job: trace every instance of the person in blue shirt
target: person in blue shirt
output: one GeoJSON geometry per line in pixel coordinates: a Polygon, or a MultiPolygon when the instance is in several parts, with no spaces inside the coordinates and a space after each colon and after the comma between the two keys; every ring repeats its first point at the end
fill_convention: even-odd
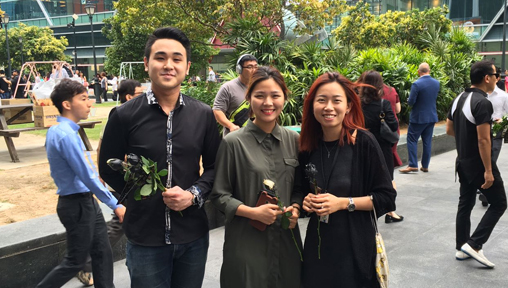
{"type": "Polygon", "coordinates": [[[86,89],[81,83],[64,78],[54,89],[51,95],[51,99],[61,114],[58,118],[59,124],[51,127],[47,132],[46,147],[52,177],[57,187],[58,200],[57,213],[61,222],[65,227],[67,235],[67,250],[63,261],[48,274],[37,286],[38,288],[47,287],[61,287],[79,272],[83,267],[89,253],[92,259],[92,269],[95,279],[95,287],[114,287],[113,280],[113,261],[111,247],[108,240],[106,224],[100,208],[93,195],[113,210],[122,223],[125,212],[125,206],[117,204],[117,200],[100,181],[89,152],[85,150],[84,145],[78,133],[80,127],[77,123],[81,120],[87,119],[91,106],[86,89]]]}

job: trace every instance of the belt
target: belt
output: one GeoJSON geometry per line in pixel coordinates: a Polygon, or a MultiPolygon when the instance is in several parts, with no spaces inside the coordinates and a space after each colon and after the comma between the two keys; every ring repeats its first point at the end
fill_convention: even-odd
{"type": "Polygon", "coordinates": [[[91,197],[92,195],[92,193],[90,192],[85,192],[83,193],[76,193],[68,195],[60,196],[59,196],[60,198],[69,199],[76,199],[80,198],[91,197]]]}

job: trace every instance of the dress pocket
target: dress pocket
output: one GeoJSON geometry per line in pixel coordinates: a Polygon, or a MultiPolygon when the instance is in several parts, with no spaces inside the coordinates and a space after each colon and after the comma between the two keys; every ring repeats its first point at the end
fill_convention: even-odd
{"type": "Polygon", "coordinates": [[[290,185],[291,188],[294,180],[295,169],[299,166],[299,164],[298,159],[288,158],[284,158],[285,167],[286,179],[286,180],[290,185]]]}

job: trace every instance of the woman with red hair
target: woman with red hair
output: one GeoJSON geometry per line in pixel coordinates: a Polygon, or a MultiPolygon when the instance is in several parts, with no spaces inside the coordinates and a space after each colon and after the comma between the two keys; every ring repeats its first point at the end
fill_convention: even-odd
{"type": "Polygon", "coordinates": [[[379,287],[375,269],[376,248],[375,243],[375,231],[370,217],[374,206],[378,216],[394,210],[396,193],[391,184],[391,179],[383,159],[383,155],[377,142],[373,135],[364,129],[364,120],[360,100],[354,91],[358,86],[336,72],[329,72],[316,79],[304,101],[302,125],[300,139],[300,151],[299,159],[301,172],[307,175],[308,180],[300,179],[304,194],[303,209],[311,214],[305,239],[303,277],[304,287],[379,287]],[[315,191],[321,192],[316,196],[315,191]]]}

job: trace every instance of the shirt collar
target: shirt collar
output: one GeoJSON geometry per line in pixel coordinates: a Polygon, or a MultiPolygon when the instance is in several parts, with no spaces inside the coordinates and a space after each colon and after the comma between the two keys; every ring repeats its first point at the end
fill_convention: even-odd
{"type": "Polygon", "coordinates": [[[496,86],[493,92],[488,95],[490,96],[499,95],[503,93],[506,93],[496,85],[496,86]]]}
{"type": "Polygon", "coordinates": [[[65,117],[61,116],[57,116],[57,122],[62,123],[67,123],[74,131],[78,131],[80,128],[80,126],[78,124],[71,120],[65,117]]]}
{"type": "Polygon", "coordinates": [[[245,128],[248,132],[252,133],[258,142],[258,143],[262,143],[268,135],[272,135],[273,137],[279,141],[283,140],[282,139],[282,135],[281,128],[277,123],[275,126],[272,132],[271,133],[267,133],[265,132],[260,128],[256,125],[254,124],[252,120],[249,120],[245,128]]]}
{"type": "MultiPolygon", "coordinates": [[[[157,105],[159,104],[151,88],[149,88],[146,92],[146,97],[149,105],[157,105]]],[[[181,91],[179,95],[179,100],[175,108],[179,107],[180,106],[185,106],[185,103],[182,96],[182,95],[181,91]]]]}
{"type": "Polygon", "coordinates": [[[239,85],[244,88],[247,88],[247,86],[243,84],[243,83],[240,78],[240,77],[235,78],[237,79],[239,85]]]}
{"type": "Polygon", "coordinates": [[[486,92],[480,89],[475,87],[470,87],[472,88],[467,88],[466,87],[465,92],[474,92],[479,93],[483,96],[486,97],[488,96],[486,92]]]}

